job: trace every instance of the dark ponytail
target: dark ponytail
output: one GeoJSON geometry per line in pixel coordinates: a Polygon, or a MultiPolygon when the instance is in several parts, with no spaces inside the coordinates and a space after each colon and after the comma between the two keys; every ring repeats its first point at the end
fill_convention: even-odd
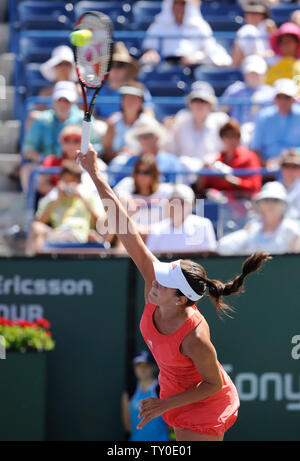
{"type": "MultiPolygon", "coordinates": [[[[211,299],[215,304],[217,312],[221,312],[225,313],[233,310],[232,308],[223,302],[223,297],[243,292],[245,278],[251,273],[257,271],[265,261],[272,259],[269,254],[262,252],[258,252],[253,254],[245,260],[242,266],[242,272],[232,280],[225,283],[218,280],[212,280],[208,279],[204,268],[200,265],[190,260],[181,260],[181,268],[184,275],[188,282],[195,292],[197,292],[200,296],[204,294],[207,287],[211,299]]],[[[188,300],[187,306],[194,304],[194,302],[188,300]]],[[[177,296],[182,296],[181,292],[177,289],[177,296]]]]}

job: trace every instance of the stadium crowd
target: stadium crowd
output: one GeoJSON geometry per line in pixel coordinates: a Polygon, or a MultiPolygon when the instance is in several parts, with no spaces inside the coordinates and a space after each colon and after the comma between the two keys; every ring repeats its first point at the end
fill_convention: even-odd
{"type": "MultiPolygon", "coordinates": [[[[133,57],[123,41],[115,41],[110,75],[100,94],[93,121],[92,143],[99,155],[99,166],[136,223],[148,247],[155,253],[192,253],[248,254],[262,249],[274,254],[300,251],[300,4],[286,23],[279,25],[271,18],[270,9],[279,1],[239,0],[243,13],[243,24],[237,30],[231,48],[227,47],[216,39],[212,29],[201,13],[201,2],[194,0],[162,0],[160,13],[154,17],[141,46],[141,57],[133,57]],[[185,93],[185,107],[161,117],[157,116],[153,93],[144,76],[159,75],[158,71],[177,72],[179,67],[191,77],[191,84],[185,93]],[[221,93],[213,81],[202,78],[206,69],[234,70],[239,72],[241,78],[230,83],[221,93]],[[110,104],[101,104],[101,98],[107,96],[118,97],[110,104]],[[160,43],[156,34],[163,36],[160,43]]],[[[30,256],[43,252],[46,243],[82,244],[97,243],[99,251],[120,253],[124,251],[113,230],[106,227],[107,214],[88,175],[76,165],[76,152],[80,146],[83,115],[71,48],[63,45],[52,50],[52,56],[40,66],[40,72],[49,83],[38,94],[52,98],[52,106],[37,105],[27,116],[25,133],[21,147],[22,159],[20,178],[22,189],[28,194],[30,173],[38,167],[44,167],[44,173],[40,174],[35,193],[34,217],[28,237],[26,252],[30,256]],[[60,167],[59,174],[49,173],[47,168],[60,167]]],[[[166,85],[164,96],[170,96],[166,85]]],[[[228,10],[235,3],[227,2],[228,10]]]]}

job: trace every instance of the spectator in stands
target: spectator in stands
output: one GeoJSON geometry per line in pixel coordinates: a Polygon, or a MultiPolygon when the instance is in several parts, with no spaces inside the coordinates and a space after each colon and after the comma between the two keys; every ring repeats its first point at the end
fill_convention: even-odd
{"type": "Polygon", "coordinates": [[[224,236],[219,240],[218,247],[219,253],[228,255],[235,254],[251,254],[258,251],[266,251],[271,254],[282,254],[292,252],[300,252],[300,229],[299,224],[295,221],[286,217],[287,205],[287,194],[284,187],[280,182],[272,181],[264,185],[256,198],[256,205],[258,214],[258,218],[246,224],[245,228],[224,236]]]}
{"type": "Polygon", "coordinates": [[[215,160],[222,148],[222,143],[219,134],[219,130],[222,125],[228,121],[229,117],[226,113],[220,112],[212,112],[216,105],[217,101],[213,87],[209,83],[198,81],[192,84],[190,93],[187,97],[187,110],[179,111],[176,116],[172,127],[170,140],[166,146],[168,151],[178,156],[187,171],[193,172],[198,169],[202,168],[204,164],[210,165],[215,160]]]}
{"type": "Polygon", "coordinates": [[[287,216],[294,219],[300,220],[300,152],[295,149],[290,149],[285,151],[281,157],[280,162],[282,180],[287,192],[287,199],[289,207],[288,206],[287,216]]]}
{"type": "Polygon", "coordinates": [[[300,28],[295,23],[289,22],[281,25],[277,32],[271,36],[270,41],[273,50],[275,54],[275,56],[269,60],[269,65],[265,82],[271,85],[277,80],[281,78],[286,78],[293,79],[297,76],[298,89],[298,93],[300,93],[300,81],[299,77],[300,73],[300,28]]]}
{"type": "MultiPolygon", "coordinates": [[[[53,108],[42,112],[32,124],[29,130],[26,134],[22,148],[24,159],[27,161],[21,169],[20,176],[23,190],[27,192],[27,186],[29,174],[37,165],[41,164],[44,158],[48,155],[55,155],[59,157],[62,155],[61,146],[59,140],[59,136],[62,129],[69,124],[82,124],[83,114],[76,104],[78,96],[76,89],[75,83],[67,81],[56,82],[52,97],[53,103],[53,108]]],[[[101,139],[96,130],[92,128],[92,141],[98,151],[101,149],[101,139]]]]}
{"type": "Polygon", "coordinates": [[[274,83],[275,92],[274,105],[264,109],[260,112],[256,120],[253,138],[251,144],[251,148],[257,152],[260,157],[261,164],[271,170],[279,168],[279,159],[281,152],[285,149],[300,146],[300,109],[299,105],[295,104],[295,100],[298,89],[296,84],[293,80],[287,79],[279,79],[274,83]]]}
{"type": "Polygon", "coordinates": [[[134,166],[140,155],[145,153],[154,155],[157,163],[158,169],[161,174],[161,181],[168,181],[175,182],[176,178],[174,174],[181,171],[181,164],[179,160],[175,155],[171,154],[164,149],[164,145],[168,138],[169,134],[166,128],[154,118],[145,115],[143,118],[138,119],[132,127],[127,133],[125,137],[127,145],[131,145],[135,150],[135,156],[130,153],[124,153],[120,154],[110,163],[110,167],[120,167],[120,175],[116,176],[115,181],[118,181],[125,176],[128,175],[127,171],[134,166]]]}
{"type": "Polygon", "coordinates": [[[176,184],[174,188],[170,201],[170,216],[171,217],[151,227],[151,231],[146,240],[147,247],[153,252],[158,253],[214,252],[216,248],[216,241],[215,232],[212,224],[209,219],[192,214],[195,198],[194,192],[189,186],[182,184],[176,184]]]}
{"type": "Polygon", "coordinates": [[[269,43],[268,36],[275,32],[276,28],[277,28],[275,22],[269,18],[270,14],[269,8],[266,2],[259,0],[249,0],[247,1],[243,1],[241,5],[244,13],[245,23],[237,32],[237,37],[233,44],[232,52],[233,64],[235,67],[239,67],[244,59],[247,55],[257,54],[265,58],[271,55],[272,51],[269,43]]]}
{"type": "MultiPolygon", "coordinates": [[[[119,89],[128,82],[137,79],[140,70],[140,66],[137,60],[131,56],[124,43],[119,41],[114,43],[114,49],[112,59],[111,69],[107,80],[101,91],[101,97],[105,97],[108,96],[117,98],[116,103],[102,104],[96,106],[97,115],[102,118],[106,119],[115,112],[119,111],[120,107],[120,100],[119,102],[120,94],[119,89]]],[[[150,115],[154,115],[151,93],[145,87],[143,110],[150,115]]]]}
{"type": "Polygon", "coordinates": [[[125,134],[144,113],[143,105],[144,101],[145,89],[144,85],[136,81],[130,81],[119,89],[122,96],[121,111],[113,114],[107,120],[108,127],[103,140],[103,158],[108,164],[118,153],[129,148],[131,147],[126,145],[125,134]]]}
{"type": "Polygon", "coordinates": [[[121,200],[126,206],[128,213],[134,220],[134,221],[142,226],[151,227],[151,225],[168,217],[168,201],[173,191],[173,185],[169,183],[161,183],[159,180],[159,172],[155,155],[151,154],[141,154],[134,165],[132,176],[123,179],[115,186],[114,190],[121,200]]]}
{"type": "Polygon", "coordinates": [[[213,64],[219,66],[226,66],[231,65],[232,59],[224,48],[214,40],[212,29],[203,18],[200,11],[200,1],[194,0],[164,0],[162,3],[162,9],[160,14],[156,16],[152,25],[148,28],[147,37],[143,43],[144,53],[141,58],[141,63],[152,64],[156,65],[162,59],[172,63],[187,66],[194,66],[204,62],[213,64]],[[175,37],[162,39],[160,48],[160,41],[150,35],[163,34],[172,35],[175,37]],[[177,37],[181,34],[187,36],[187,38],[177,37]]]}
{"type": "Polygon", "coordinates": [[[244,79],[244,81],[237,81],[229,86],[221,96],[225,98],[236,99],[249,99],[249,103],[241,104],[231,104],[227,109],[231,117],[237,119],[241,125],[248,123],[253,123],[257,114],[257,110],[267,105],[273,104],[274,90],[272,86],[265,84],[265,79],[267,68],[267,64],[263,57],[256,55],[248,55],[243,61],[241,67],[244,79]]]}
{"type": "Polygon", "coordinates": [[[156,369],[155,362],[151,353],[147,350],[143,350],[136,355],[133,360],[134,371],[136,379],[135,385],[133,389],[129,388],[122,394],[121,409],[123,426],[127,435],[129,441],[169,441],[168,429],[166,424],[161,416],[154,418],[145,426],[140,430],[135,429],[139,422],[140,401],[147,398],[159,398],[159,386],[156,376],[156,369]]]}
{"type": "Polygon", "coordinates": [[[219,177],[210,176],[204,177],[199,177],[197,184],[197,192],[202,193],[208,189],[212,188],[223,192],[230,197],[235,198],[250,198],[261,190],[262,178],[259,174],[247,176],[239,176],[233,174],[233,169],[249,169],[258,170],[261,168],[259,159],[256,153],[243,146],[240,145],[241,135],[240,126],[237,120],[231,119],[222,126],[219,133],[224,145],[224,148],[217,160],[211,167],[213,171],[226,173],[224,177],[219,177]]]}
{"type": "Polygon", "coordinates": [[[292,13],[290,17],[290,21],[294,23],[300,28],[300,9],[296,10],[292,13]]]}
{"type": "MultiPolygon", "coordinates": [[[[42,164],[42,166],[49,168],[54,167],[60,167],[65,160],[69,160],[76,163],[77,152],[80,148],[81,142],[82,129],[80,125],[67,125],[61,132],[59,137],[62,150],[62,156],[60,157],[53,155],[46,156],[42,164]]],[[[49,192],[57,182],[57,175],[48,175],[44,174],[39,177],[38,191],[42,197],[49,192]]],[[[90,190],[96,190],[93,181],[90,180],[90,177],[84,169],[81,177],[82,185],[85,185],[90,190]]],[[[104,173],[107,167],[107,166],[99,157],[98,159],[99,170],[104,173]]]]}
{"type": "Polygon", "coordinates": [[[105,213],[101,201],[97,199],[97,195],[93,192],[87,194],[81,187],[81,170],[80,166],[73,162],[65,161],[62,166],[57,187],[40,201],[27,243],[26,255],[33,255],[42,251],[44,245],[46,241],[57,242],[68,242],[85,243],[89,241],[103,241],[102,237],[95,231],[96,224],[98,219],[105,220],[105,213]]]}

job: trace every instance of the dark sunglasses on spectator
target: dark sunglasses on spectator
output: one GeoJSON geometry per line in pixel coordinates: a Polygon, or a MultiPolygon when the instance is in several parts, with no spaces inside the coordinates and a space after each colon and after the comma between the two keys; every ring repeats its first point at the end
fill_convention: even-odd
{"type": "Polygon", "coordinates": [[[72,135],[73,136],[66,136],[63,138],[63,142],[68,143],[76,143],[76,144],[81,142],[81,137],[72,135]]]}
{"type": "Polygon", "coordinates": [[[194,98],[189,102],[194,103],[192,102],[204,103],[209,104],[208,101],[205,100],[201,98],[194,98]]]}
{"type": "Polygon", "coordinates": [[[282,202],[282,200],[277,198],[264,198],[259,201],[262,202],[277,203],[282,202]]]}
{"type": "Polygon", "coordinates": [[[115,61],[113,61],[111,67],[114,68],[118,69],[122,69],[127,66],[127,63],[123,62],[115,61]]]}
{"type": "Polygon", "coordinates": [[[174,0],[173,4],[181,5],[185,5],[187,3],[186,0],[174,0]]]}
{"type": "Polygon", "coordinates": [[[283,163],[281,166],[282,168],[291,169],[298,169],[300,168],[300,164],[287,163],[283,163]]]}
{"type": "Polygon", "coordinates": [[[154,133],[149,133],[145,134],[142,134],[137,136],[137,139],[140,140],[148,140],[152,139],[154,135],[152,134],[154,133]]]}
{"type": "Polygon", "coordinates": [[[289,100],[293,99],[292,97],[285,94],[277,94],[276,97],[278,99],[282,99],[289,100]]]}
{"type": "Polygon", "coordinates": [[[151,175],[151,170],[141,170],[137,169],[135,172],[135,174],[144,175],[151,175]]]}

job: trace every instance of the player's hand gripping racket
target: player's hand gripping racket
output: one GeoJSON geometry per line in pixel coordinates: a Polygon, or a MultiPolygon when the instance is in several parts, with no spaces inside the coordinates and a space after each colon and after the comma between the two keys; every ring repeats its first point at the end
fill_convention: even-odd
{"type": "Polygon", "coordinates": [[[82,130],[81,153],[86,154],[88,150],[90,140],[91,118],[97,96],[109,74],[111,64],[113,43],[112,32],[112,23],[108,16],[100,12],[91,11],[83,14],[76,23],[70,39],[74,47],[74,51],[76,70],[82,90],[83,103],[84,109],[84,118],[82,126],[82,130]],[[88,89],[94,89],[94,93],[89,105],[87,99],[88,89]]]}

